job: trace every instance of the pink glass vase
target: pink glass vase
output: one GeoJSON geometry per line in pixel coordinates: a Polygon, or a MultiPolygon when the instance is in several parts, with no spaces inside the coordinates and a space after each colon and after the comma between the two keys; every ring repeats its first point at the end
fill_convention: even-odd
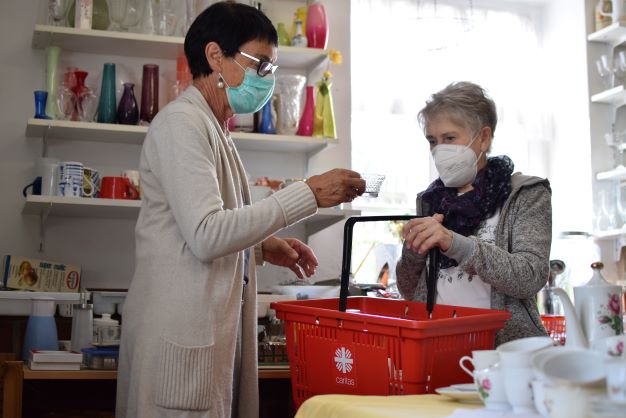
{"type": "Polygon", "coordinates": [[[302,136],[312,136],[313,130],[315,108],[314,91],[314,86],[306,86],[306,100],[304,110],[302,115],[300,119],[299,125],[296,134],[302,136]]]}
{"type": "Polygon", "coordinates": [[[306,23],[306,35],[308,43],[308,47],[313,48],[325,49],[327,44],[329,27],[324,6],[317,0],[315,0],[309,4],[307,12],[306,23]]]}

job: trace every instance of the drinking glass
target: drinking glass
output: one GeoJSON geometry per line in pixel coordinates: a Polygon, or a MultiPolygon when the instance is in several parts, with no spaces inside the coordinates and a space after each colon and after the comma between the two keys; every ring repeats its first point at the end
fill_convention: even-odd
{"type": "Polygon", "coordinates": [[[128,0],[106,0],[109,8],[109,13],[111,24],[108,29],[109,30],[122,31],[123,29],[121,25],[124,21],[126,17],[126,12],[128,4],[128,0]]]}
{"type": "Polygon", "coordinates": [[[613,87],[613,82],[612,77],[614,73],[613,65],[612,65],[610,57],[605,54],[600,57],[600,59],[596,60],[596,65],[598,73],[602,79],[603,82],[606,89],[613,87]]]}
{"type": "Polygon", "coordinates": [[[160,0],[154,3],[155,10],[154,11],[154,26],[156,34],[160,35],[171,36],[173,35],[177,25],[178,20],[176,12],[177,1],[171,0],[160,0]]]}
{"type": "Polygon", "coordinates": [[[615,75],[621,84],[624,84],[626,77],[626,51],[623,50],[618,52],[615,58],[614,63],[614,67],[615,75]]]}
{"type": "Polygon", "coordinates": [[[66,18],[69,7],[72,2],[71,0],[48,0],[48,22],[54,26],[66,26],[66,18]]]}
{"type": "Polygon", "coordinates": [[[132,27],[138,24],[143,16],[144,12],[145,0],[126,0],[126,4],[125,13],[124,19],[119,23],[121,31],[128,31],[132,27]]]}

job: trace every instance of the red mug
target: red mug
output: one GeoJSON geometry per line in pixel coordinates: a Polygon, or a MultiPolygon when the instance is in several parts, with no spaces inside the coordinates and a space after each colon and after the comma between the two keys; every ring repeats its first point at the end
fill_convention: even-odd
{"type": "Polygon", "coordinates": [[[139,199],[139,192],[135,186],[130,181],[127,177],[117,176],[106,176],[101,179],[101,183],[99,196],[100,198],[117,199],[125,199],[132,200],[139,199]]]}

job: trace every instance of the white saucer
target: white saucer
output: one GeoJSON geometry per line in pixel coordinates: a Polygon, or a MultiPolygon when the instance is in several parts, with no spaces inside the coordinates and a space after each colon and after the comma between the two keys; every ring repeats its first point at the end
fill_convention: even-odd
{"type": "Polygon", "coordinates": [[[467,390],[465,386],[461,385],[453,385],[453,386],[434,389],[436,390],[434,391],[443,396],[460,402],[473,403],[481,403],[481,400],[477,391],[474,386],[474,391],[467,390]],[[459,390],[458,386],[462,386],[464,388],[459,390]]]}
{"type": "Polygon", "coordinates": [[[475,392],[477,391],[476,386],[476,384],[472,383],[467,383],[465,384],[454,384],[449,386],[449,388],[456,390],[462,391],[475,392]]]}

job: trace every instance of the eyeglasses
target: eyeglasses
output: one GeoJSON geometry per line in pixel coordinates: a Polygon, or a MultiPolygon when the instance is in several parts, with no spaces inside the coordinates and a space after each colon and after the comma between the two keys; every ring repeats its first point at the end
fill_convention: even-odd
{"type": "Polygon", "coordinates": [[[279,66],[273,64],[269,61],[262,60],[255,57],[242,51],[238,51],[241,55],[254,61],[259,63],[257,69],[257,73],[260,77],[264,77],[269,74],[273,74],[279,66]]]}

